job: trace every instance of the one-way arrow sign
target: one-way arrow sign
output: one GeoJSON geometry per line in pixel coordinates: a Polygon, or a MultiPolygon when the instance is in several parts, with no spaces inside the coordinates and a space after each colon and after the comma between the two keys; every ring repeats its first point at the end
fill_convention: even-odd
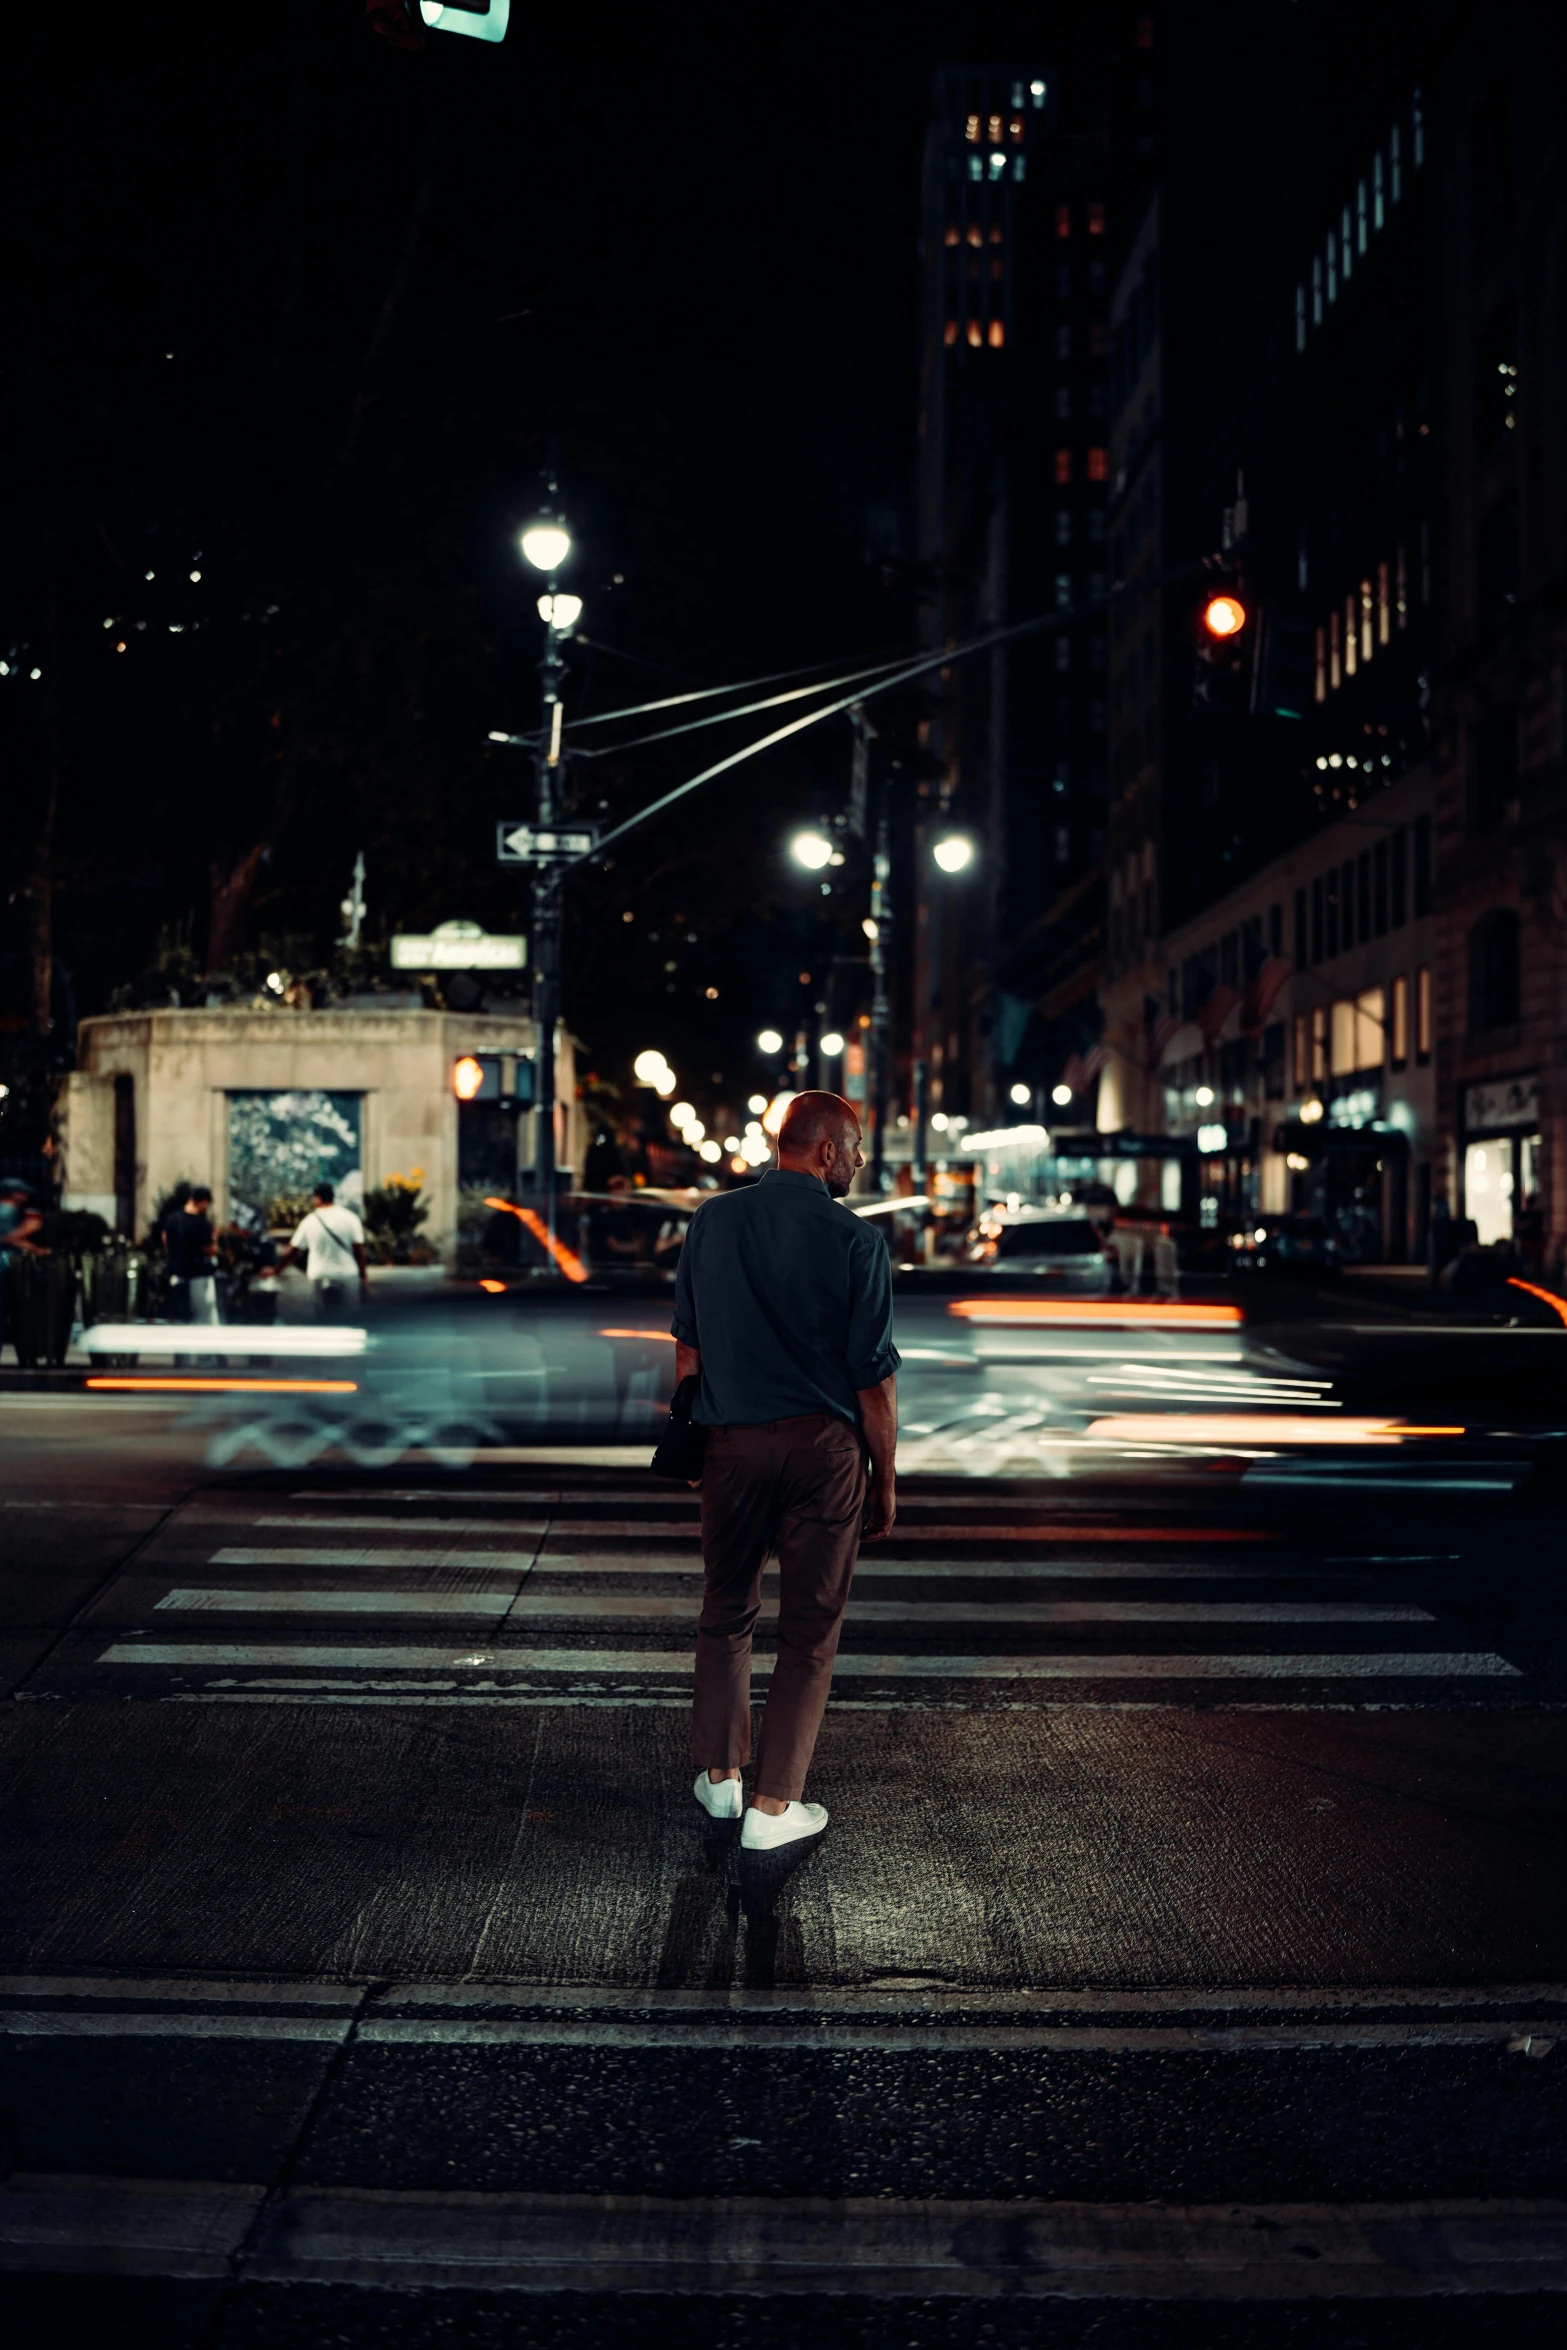
{"type": "Polygon", "coordinates": [[[593,824],[574,824],[568,827],[542,828],[531,824],[502,821],[497,824],[497,859],[504,863],[545,864],[570,861],[593,854],[598,838],[598,827],[593,824]]]}

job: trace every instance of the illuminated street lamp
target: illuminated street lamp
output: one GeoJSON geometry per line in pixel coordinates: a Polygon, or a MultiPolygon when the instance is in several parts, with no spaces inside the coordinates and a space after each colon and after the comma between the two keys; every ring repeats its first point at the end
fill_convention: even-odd
{"type": "Polygon", "coordinates": [[[1022,1107],[1027,1106],[1032,1099],[1031,1089],[1025,1082],[1017,1081],[1010,1088],[1010,1100],[1015,1106],[1022,1107]]]}
{"type": "Polygon", "coordinates": [[[784,1040],[780,1032],[772,1028],[766,1028],[758,1034],[756,1041],[759,1050],[766,1054],[776,1054],[782,1051],[784,1040]]]}
{"type": "Polygon", "coordinates": [[[936,865],[945,873],[956,874],[967,869],[975,857],[975,845],[970,835],[953,831],[944,834],[933,843],[932,854],[936,865]]]}
{"type": "Polygon", "coordinates": [[[581,597],[571,593],[557,591],[544,594],[537,599],[537,608],[540,616],[554,633],[562,636],[569,635],[579,620],[583,609],[583,601],[581,597]]]}
{"type": "Polygon", "coordinates": [[[572,549],[572,540],[569,532],[558,518],[542,515],[522,532],[520,542],[523,555],[533,568],[546,573],[554,573],[567,561],[572,549]]]}
{"type": "Polygon", "coordinates": [[[1073,1089],[1065,1083],[1057,1083],[1052,1089],[1051,1098],[1053,1103],[1059,1107],[1064,1107],[1070,1104],[1073,1098],[1073,1089]]]}
{"type": "Polygon", "coordinates": [[[841,1033],[833,1030],[823,1034],[819,1041],[819,1050],[824,1057],[835,1059],[843,1053],[845,1048],[845,1039],[841,1033]]]}
{"type": "Polygon", "coordinates": [[[790,843],[790,852],[795,861],[808,871],[819,871],[834,862],[835,852],[831,839],[818,827],[806,827],[794,835],[790,843]]]}

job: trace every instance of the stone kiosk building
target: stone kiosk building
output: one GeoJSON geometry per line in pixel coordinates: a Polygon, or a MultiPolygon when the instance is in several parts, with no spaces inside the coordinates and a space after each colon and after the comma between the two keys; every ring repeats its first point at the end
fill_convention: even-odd
{"type": "MultiPolygon", "coordinates": [[[[124,1233],[143,1234],[158,1201],[180,1180],[210,1184],[219,1221],[261,1226],[268,1201],[328,1177],[349,1206],[391,1176],[419,1169],[430,1212],[426,1235],[444,1258],[454,1249],[463,1190],[511,1192],[528,1183],[535,1158],[534,1022],[525,1016],[400,1009],[275,1010],[226,1008],[143,1011],[92,1018],[80,1025],[78,1069],[68,1077],[62,1103],[63,1205],[95,1211],[124,1233]],[[467,1058],[480,1066],[464,1075],[472,1099],[458,1099],[456,1065],[467,1058]]],[[[575,1072],[569,1036],[556,1035],[557,1161],[567,1181],[579,1161],[575,1072]]]]}

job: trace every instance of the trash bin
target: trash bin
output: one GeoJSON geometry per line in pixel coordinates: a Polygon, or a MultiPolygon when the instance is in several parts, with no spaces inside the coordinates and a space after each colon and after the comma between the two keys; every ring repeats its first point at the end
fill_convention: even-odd
{"type": "Polygon", "coordinates": [[[15,1348],[18,1364],[24,1368],[63,1365],[68,1351],[74,1318],[77,1272],[74,1260],[66,1252],[43,1254],[15,1248],[6,1252],[4,1332],[15,1348]]]}
{"type": "Polygon", "coordinates": [[[116,1236],[100,1247],[83,1253],[79,1261],[81,1289],[81,1317],[84,1325],[131,1322],[145,1318],[148,1283],[146,1254],[122,1236],[116,1236]]]}

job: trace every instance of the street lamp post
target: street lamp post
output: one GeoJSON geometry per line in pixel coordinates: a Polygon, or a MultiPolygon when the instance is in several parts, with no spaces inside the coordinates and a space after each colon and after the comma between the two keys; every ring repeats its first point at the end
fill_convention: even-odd
{"type": "MultiPolygon", "coordinates": [[[[557,590],[556,574],[571,552],[571,535],[556,518],[546,515],[521,534],[524,558],[548,580],[537,606],[545,625],[545,654],[539,666],[543,695],[543,723],[535,759],[536,813],[541,831],[555,824],[564,783],[562,756],[564,643],[581,612],[581,598],[557,590]]],[[[533,876],[532,909],[536,1051],[536,1171],[553,1259],[557,1210],[555,1038],[560,996],[561,874],[554,862],[539,862],[533,876]]]]}

